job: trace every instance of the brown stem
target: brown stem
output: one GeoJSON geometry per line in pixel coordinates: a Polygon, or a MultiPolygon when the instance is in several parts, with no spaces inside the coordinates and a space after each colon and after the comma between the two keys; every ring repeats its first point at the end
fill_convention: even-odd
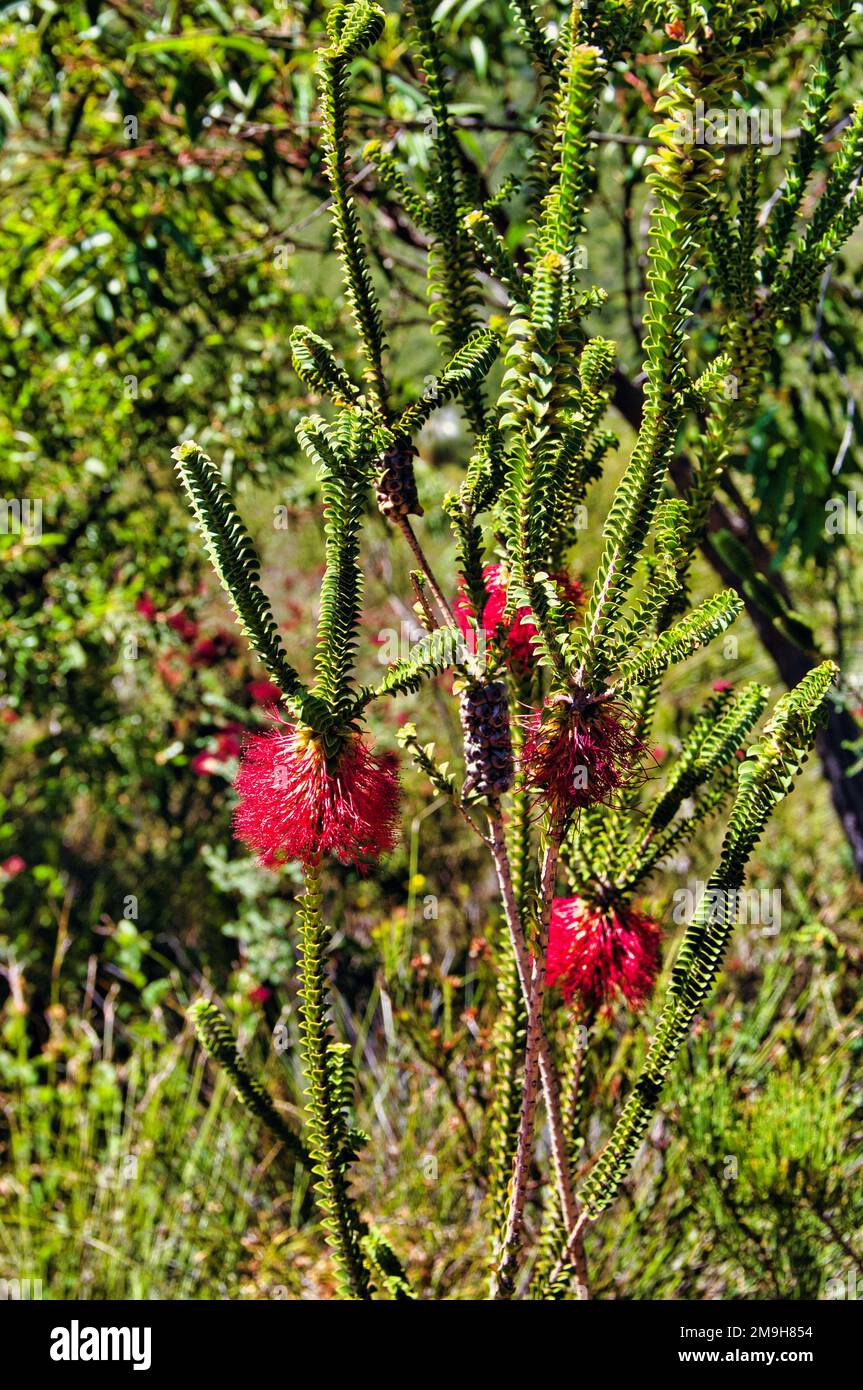
{"type": "MultiPolygon", "coordinates": [[[[549,1127],[554,1171],[567,1231],[574,1225],[578,1211],[570,1176],[563,1125],[558,1076],[547,1037],[540,1016],[539,1023],[539,1066],[549,1127]]],[[[499,806],[493,803],[489,808],[490,844],[503,901],[505,915],[525,1001],[529,1005],[533,967],[515,897],[499,806]]]]}
{"type": "MultiPolygon", "coordinates": [[[[558,1262],[552,1270],[548,1280],[549,1285],[553,1284],[563,1274],[570,1263],[575,1264],[577,1274],[579,1261],[578,1250],[583,1248],[583,1231],[589,1219],[587,1212],[582,1210],[568,1237],[558,1262]]],[[[579,1273],[579,1280],[581,1283],[581,1277],[579,1273]]]]}
{"type": "Polygon", "coordinates": [[[411,571],[410,579],[415,595],[430,628],[433,629],[437,626],[437,622],[427,598],[422,581],[423,576],[418,575],[415,571],[411,571]]]}
{"type": "Polygon", "coordinates": [[[510,1298],[514,1290],[514,1281],[523,1232],[527,1184],[534,1144],[534,1125],[539,1076],[539,1058],[542,1035],[542,1011],[544,999],[547,944],[557,866],[563,826],[558,821],[551,826],[541,874],[538,950],[531,962],[530,987],[527,1000],[528,1011],[522,1104],[507,1223],[497,1273],[495,1293],[496,1298],[510,1298]]]}
{"type": "Polygon", "coordinates": [[[405,516],[398,516],[396,520],[427,582],[439,609],[444,625],[457,629],[457,624],[448,602],[438,584],[428,560],[412,527],[409,519],[405,516]]]}

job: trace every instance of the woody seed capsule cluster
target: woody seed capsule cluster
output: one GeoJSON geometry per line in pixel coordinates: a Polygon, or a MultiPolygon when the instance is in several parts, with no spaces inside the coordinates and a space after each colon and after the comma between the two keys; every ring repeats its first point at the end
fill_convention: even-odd
{"type": "Polygon", "coordinates": [[[419,502],[413,464],[416,451],[406,439],[400,439],[382,455],[380,466],[381,470],[375,485],[377,504],[382,515],[389,518],[411,515],[423,516],[423,510],[419,502]]]}
{"type": "Polygon", "coordinates": [[[465,789],[474,790],[484,795],[499,796],[510,790],[514,777],[514,761],[505,686],[501,681],[474,685],[461,694],[460,711],[467,773],[465,789]]]}

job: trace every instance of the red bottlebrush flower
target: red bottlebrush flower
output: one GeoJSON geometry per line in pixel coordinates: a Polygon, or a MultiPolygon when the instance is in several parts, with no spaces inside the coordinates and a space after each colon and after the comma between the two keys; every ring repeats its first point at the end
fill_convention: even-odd
{"type": "Polygon", "coordinates": [[[279,720],[279,730],[247,739],[236,784],[240,800],[235,816],[235,834],[256,853],[264,866],[272,867],[291,859],[308,864],[326,852],[360,868],[394,847],[400,789],[392,755],[374,756],[357,733],[351,733],[337,755],[328,759],[319,739],[309,730],[279,720]]]}
{"type": "Polygon", "coordinates": [[[724,693],[733,690],[733,682],[722,679],[718,679],[712,683],[712,690],[717,693],[724,693]]]}
{"type": "Polygon", "coordinates": [[[216,737],[216,746],[214,750],[204,750],[195,755],[191,762],[191,766],[198,775],[207,776],[224,771],[224,765],[228,760],[239,757],[241,752],[241,735],[244,731],[241,725],[231,724],[220,731],[216,737]]]}
{"type": "Polygon", "coordinates": [[[239,757],[241,752],[241,740],[239,732],[233,728],[229,728],[220,732],[217,737],[216,756],[221,759],[226,759],[239,757]]]}
{"type": "Polygon", "coordinates": [[[198,632],[198,624],[191,619],[182,609],[168,616],[166,620],[167,624],[181,639],[184,643],[189,644],[196,639],[198,632]]]}
{"type": "Polygon", "coordinates": [[[198,775],[207,776],[219,770],[219,760],[213,753],[206,751],[201,751],[192,758],[191,763],[192,768],[198,775]]]}
{"type": "Polygon", "coordinates": [[[197,642],[189,655],[189,664],[201,666],[212,666],[236,652],[236,645],[232,634],[220,631],[210,638],[204,638],[197,642]]]}
{"type": "Polygon", "coordinates": [[[212,666],[219,661],[220,655],[215,641],[209,637],[198,641],[189,654],[189,662],[193,665],[212,666]]]}
{"type": "MultiPolygon", "coordinates": [[[[527,674],[534,662],[532,642],[536,629],[530,609],[524,606],[517,610],[505,631],[506,663],[518,674],[527,674]]],[[[482,616],[482,628],[487,638],[493,637],[502,626],[507,602],[507,580],[500,564],[489,564],[483,571],[488,597],[482,616]]],[[[561,598],[574,610],[579,608],[585,598],[582,585],[562,572],[552,576],[561,598]]],[[[454,615],[464,638],[470,643],[474,633],[471,623],[475,616],[471,602],[464,592],[464,581],[460,580],[461,592],[454,605],[454,615]]]]}
{"type": "Polygon", "coordinates": [[[633,731],[623,706],[611,707],[608,701],[581,701],[573,695],[561,694],[549,697],[542,711],[529,717],[522,759],[528,785],[546,797],[553,812],[559,816],[592,805],[608,802],[614,793],[644,776],[642,761],[646,748],[633,731]]]}
{"type": "Polygon", "coordinates": [[[276,684],[263,678],[249,682],[246,687],[247,692],[254,703],[263,705],[277,703],[282,699],[281,692],[276,684]]]}
{"type": "Polygon", "coordinates": [[[6,879],[10,879],[16,876],[25,870],[27,866],[25,861],[20,855],[14,854],[0,864],[0,872],[6,879]]]}
{"type": "Polygon", "coordinates": [[[259,985],[250,990],[248,994],[249,1000],[254,1003],[264,1004],[268,1001],[273,992],[269,987],[263,985],[259,985]]]}
{"type": "Polygon", "coordinates": [[[661,929],[652,919],[628,906],[593,908],[577,898],[555,898],[552,909],[547,964],[547,981],[550,986],[560,985],[567,1004],[575,998],[591,1011],[608,1004],[619,992],[634,1011],[642,1007],[652,990],[660,967],[661,929]]]}
{"type": "Polygon", "coordinates": [[[172,653],[170,655],[159,657],[156,663],[157,672],[171,690],[176,690],[188,674],[185,665],[178,670],[173,663],[180,654],[172,653]]]}
{"type": "Polygon", "coordinates": [[[10,725],[17,722],[20,716],[13,709],[6,707],[0,710],[0,722],[10,725]]]}
{"type": "Polygon", "coordinates": [[[156,606],[149,594],[143,593],[136,602],[136,611],[147,620],[151,621],[155,618],[156,612],[156,606]]]}

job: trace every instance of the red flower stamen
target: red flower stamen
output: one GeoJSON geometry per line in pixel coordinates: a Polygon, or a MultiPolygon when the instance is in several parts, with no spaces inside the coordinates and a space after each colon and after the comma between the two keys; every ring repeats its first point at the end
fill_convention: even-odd
{"type": "Polygon", "coordinates": [[[216,754],[221,759],[239,758],[242,746],[241,736],[243,731],[241,726],[231,724],[217,734],[217,741],[216,754]]]}
{"type": "Polygon", "coordinates": [[[279,730],[247,739],[235,786],[241,798],[235,814],[235,833],[268,868],[293,859],[307,864],[330,852],[344,862],[360,868],[394,848],[400,789],[393,754],[373,755],[358,733],[352,733],[336,756],[327,757],[320,741],[311,731],[279,720],[279,730]]]}
{"type": "Polygon", "coordinates": [[[265,679],[256,679],[246,684],[246,689],[253,702],[262,705],[267,705],[278,703],[282,697],[279,687],[274,683],[265,679]]]}
{"type": "MultiPolygon", "coordinates": [[[[527,674],[535,663],[532,640],[537,632],[531,611],[528,607],[520,607],[508,624],[503,623],[507,600],[507,578],[500,564],[489,564],[483,570],[488,596],[482,615],[482,631],[489,640],[500,633],[504,644],[506,664],[517,674],[527,674]]],[[[460,579],[461,592],[454,605],[454,615],[464,638],[470,643],[476,638],[473,623],[475,616],[473,607],[464,590],[464,580],[460,579]]],[[[561,598],[573,610],[573,617],[585,598],[582,584],[563,573],[558,573],[552,576],[561,598]]]]}
{"type": "Polygon", "coordinates": [[[182,609],[166,617],[167,626],[174,630],[185,644],[190,644],[196,640],[198,633],[198,624],[187,615],[182,609]]]}
{"type": "Polygon", "coordinates": [[[552,909],[547,965],[547,981],[550,987],[560,985],[566,1003],[580,1003],[592,1012],[607,1004],[619,993],[633,1010],[640,1009],[651,993],[660,967],[661,935],[659,926],[649,917],[628,906],[591,907],[578,898],[555,898],[552,909]]]}
{"type": "Polygon", "coordinates": [[[624,706],[611,707],[607,701],[583,702],[568,694],[549,697],[540,713],[529,716],[526,722],[527,733],[522,758],[527,784],[542,794],[555,814],[563,816],[588,806],[609,802],[618,791],[630,786],[644,776],[642,761],[646,748],[633,730],[624,706]]]}
{"type": "Polygon", "coordinates": [[[201,666],[213,666],[227,657],[236,654],[236,644],[232,634],[220,630],[212,637],[203,638],[196,643],[189,655],[189,660],[192,665],[201,666]]]}

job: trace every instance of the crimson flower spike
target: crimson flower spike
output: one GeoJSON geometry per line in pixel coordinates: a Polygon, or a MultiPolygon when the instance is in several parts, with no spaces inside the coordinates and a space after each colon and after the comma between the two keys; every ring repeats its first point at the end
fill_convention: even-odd
{"type": "MultiPolygon", "coordinates": [[[[508,576],[503,566],[498,563],[486,565],[483,574],[488,595],[479,626],[488,640],[501,635],[506,665],[518,676],[527,674],[536,666],[533,642],[537,629],[531,610],[526,606],[519,608],[507,623],[505,619],[508,595],[508,576]]],[[[581,582],[560,571],[551,576],[561,598],[567,604],[574,615],[584,602],[584,590],[581,582]]],[[[460,579],[460,595],[455,602],[453,611],[462,634],[469,643],[475,636],[472,625],[476,618],[472,604],[465,591],[464,579],[460,579]]]]}
{"type": "Polygon", "coordinates": [[[661,930],[654,920],[628,905],[597,906],[588,904],[576,897],[555,898],[552,909],[547,964],[547,981],[550,987],[560,985],[565,1000],[592,1014],[620,994],[634,1011],[640,1009],[651,993],[660,967],[661,949],[661,930]]]}
{"type": "Polygon", "coordinates": [[[647,749],[634,730],[632,713],[622,703],[594,697],[581,689],[549,695],[540,712],[530,715],[526,721],[526,736],[522,759],[527,784],[542,797],[555,817],[561,818],[586,807],[610,802],[615,794],[629,787],[644,777],[643,757],[647,749]]]}
{"type": "Polygon", "coordinates": [[[335,753],[325,751],[323,740],[308,728],[282,720],[274,711],[278,729],[247,739],[236,784],[240,800],[235,815],[235,834],[257,855],[262,866],[274,867],[291,859],[309,865],[328,853],[362,870],[394,847],[400,794],[394,758],[373,753],[359,733],[350,732],[335,753]]]}

